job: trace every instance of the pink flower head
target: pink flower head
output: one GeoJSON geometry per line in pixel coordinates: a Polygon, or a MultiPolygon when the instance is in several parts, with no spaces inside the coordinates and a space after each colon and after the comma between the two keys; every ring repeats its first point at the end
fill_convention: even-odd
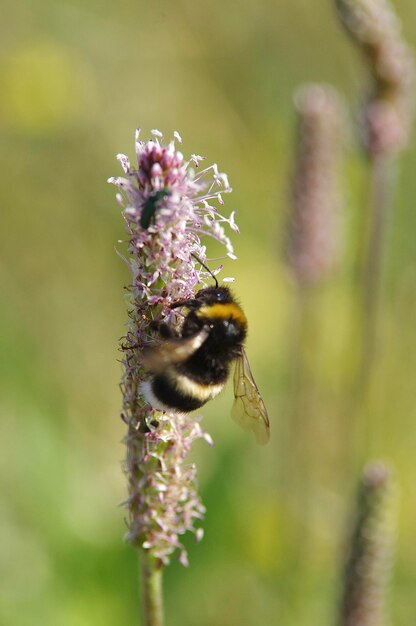
{"type": "Polygon", "coordinates": [[[204,508],[195,489],[196,469],[185,462],[193,440],[201,437],[212,443],[195,418],[182,414],[157,412],[150,408],[141,395],[140,386],[147,376],[142,364],[141,350],[153,337],[149,322],[159,319],[179,328],[183,318],[178,310],[169,308],[173,301],[192,298],[197,288],[212,283],[210,275],[195,258],[207,263],[206,248],[200,238],[210,237],[223,244],[228,257],[235,259],[233,247],[224,227],[239,232],[232,213],[229,219],[221,214],[216,205],[223,205],[222,195],[231,191],[226,174],[219,172],[216,164],[201,169],[202,156],[194,154],[187,160],[175,145],[183,142],[176,131],[170,143],[162,144],[162,132],[153,130],[153,139],[146,142],[139,140],[139,130],[136,135],[137,167],[132,167],[127,156],[118,154],[125,176],[108,179],[118,187],[117,199],[122,208],[129,238],[127,263],[131,271],[132,279],[129,289],[129,322],[123,346],[124,373],[121,384],[123,395],[123,420],[129,425],[126,439],[127,453],[125,468],[129,483],[129,497],[126,504],[129,511],[127,538],[136,546],[149,551],[164,564],[168,563],[172,552],[179,548],[181,563],[187,564],[186,552],[179,537],[188,530],[195,532],[198,540],[203,536],[201,530],[193,525],[204,516],[204,508]]]}

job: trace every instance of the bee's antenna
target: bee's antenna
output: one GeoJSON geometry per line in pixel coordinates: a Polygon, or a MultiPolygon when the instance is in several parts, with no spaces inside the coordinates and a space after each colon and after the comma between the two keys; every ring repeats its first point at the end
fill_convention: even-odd
{"type": "Polygon", "coordinates": [[[214,274],[213,273],[209,268],[195,253],[191,253],[191,256],[196,259],[196,261],[200,263],[203,268],[209,273],[215,282],[215,287],[218,288],[219,286],[218,281],[214,274]]]}

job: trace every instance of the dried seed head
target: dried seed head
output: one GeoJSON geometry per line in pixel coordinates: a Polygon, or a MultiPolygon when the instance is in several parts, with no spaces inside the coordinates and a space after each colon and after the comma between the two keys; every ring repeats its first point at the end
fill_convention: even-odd
{"type": "Polygon", "coordinates": [[[382,626],[385,622],[385,599],[393,558],[394,535],[396,507],[396,492],[389,469],[379,460],[367,465],[362,475],[353,529],[350,542],[344,577],[343,590],[339,622],[340,626],[382,626]]]}
{"type": "Polygon", "coordinates": [[[338,210],[340,202],[340,189],[339,174],[342,149],[342,131],[344,111],[340,97],[334,89],[327,85],[304,85],[295,93],[295,105],[298,117],[294,168],[292,186],[292,205],[289,218],[289,233],[287,249],[288,263],[297,281],[303,285],[314,283],[324,277],[337,259],[339,248],[338,210]]]}

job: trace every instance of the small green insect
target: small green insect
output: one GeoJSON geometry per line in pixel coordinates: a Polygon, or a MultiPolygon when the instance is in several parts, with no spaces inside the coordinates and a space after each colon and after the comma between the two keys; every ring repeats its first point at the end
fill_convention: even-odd
{"type": "Polygon", "coordinates": [[[165,197],[171,195],[170,191],[166,189],[163,189],[158,191],[153,192],[146,201],[143,207],[141,215],[140,222],[141,227],[145,229],[149,228],[150,224],[155,221],[155,214],[159,204],[165,197]]]}

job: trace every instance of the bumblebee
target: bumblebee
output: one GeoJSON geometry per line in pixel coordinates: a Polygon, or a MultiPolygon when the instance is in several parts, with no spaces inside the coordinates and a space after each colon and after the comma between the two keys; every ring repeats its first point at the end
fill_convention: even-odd
{"type": "Polygon", "coordinates": [[[229,376],[232,364],[235,363],[234,382],[234,393],[235,399],[231,414],[234,419],[245,429],[253,432],[258,443],[265,444],[269,438],[269,421],[266,409],[252,375],[244,348],[244,343],[247,333],[247,319],[228,287],[219,287],[216,281],[216,286],[205,288],[197,292],[194,298],[173,303],[172,308],[182,307],[187,310],[181,330],[178,332],[166,323],[158,323],[157,327],[162,338],[160,342],[145,349],[143,354],[144,364],[150,376],[141,386],[141,391],[147,401],[155,410],[166,411],[189,412],[202,406],[221,392],[229,376]]]}

